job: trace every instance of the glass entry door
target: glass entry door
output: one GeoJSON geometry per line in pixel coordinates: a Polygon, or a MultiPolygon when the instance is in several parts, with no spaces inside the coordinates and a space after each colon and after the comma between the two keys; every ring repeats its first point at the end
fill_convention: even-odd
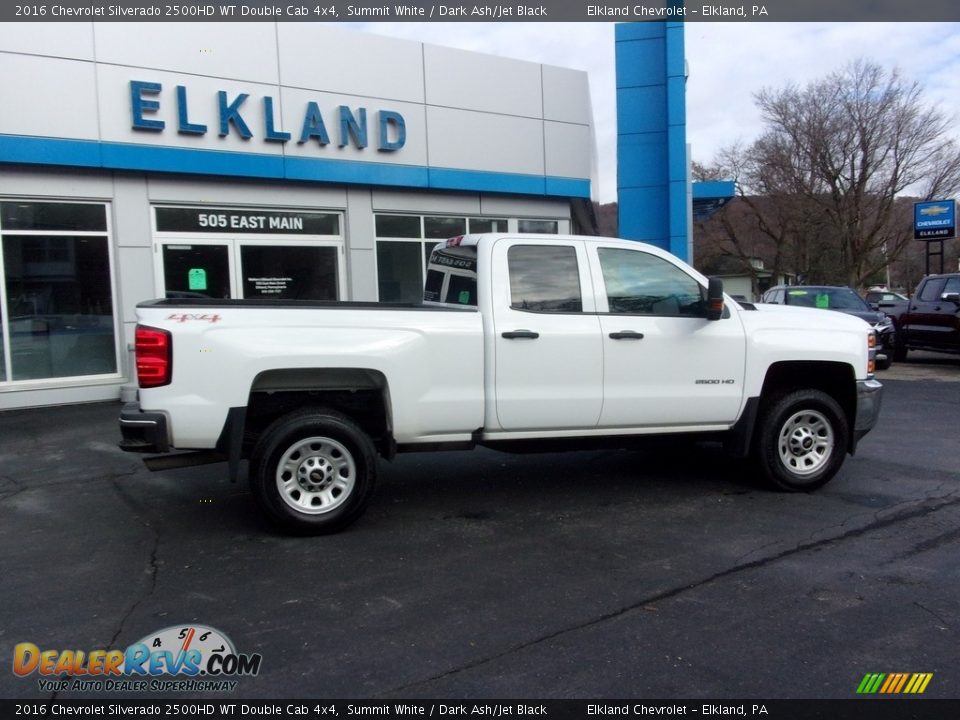
{"type": "Polygon", "coordinates": [[[232,247],[230,242],[197,241],[199,242],[162,243],[162,289],[165,297],[172,298],[203,297],[218,298],[228,298],[237,297],[232,281],[231,260],[232,247]]]}
{"type": "Polygon", "coordinates": [[[241,242],[239,249],[241,272],[242,298],[265,298],[299,300],[336,301],[340,296],[340,281],[338,267],[338,248],[334,246],[302,245],[270,245],[241,242]]]}
{"type": "Polygon", "coordinates": [[[160,244],[162,261],[158,270],[158,289],[168,298],[208,297],[213,298],[255,298],[291,300],[335,301],[340,299],[344,280],[340,244],[323,241],[289,240],[269,242],[244,239],[163,240],[160,244]]]}

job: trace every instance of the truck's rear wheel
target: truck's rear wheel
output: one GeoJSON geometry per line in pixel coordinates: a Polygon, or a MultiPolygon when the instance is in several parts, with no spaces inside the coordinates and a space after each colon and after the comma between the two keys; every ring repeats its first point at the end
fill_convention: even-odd
{"type": "Polygon", "coordinates": [[[821,487],[835,475],[843,463],[849,442],[848,422],[842,409],[832,397],[819,390],[808,389],[795,391],[772,400],[762,411],[758,422],[755,449],[755,459],[764,478],[779,489],[797,492],[809,491],[821,487]]]}
{"type": "Polygon", "coordinates": [[[347,417],[335,411],[314,409],[299,411],[282,417],[269,426],[258,442],[251,459],[250,483],[257,502],[269,519],[286,531],[298,534],[323,534],[339,531],[357,519],[366,507],[375,484],[377,469],[377,459],[374,447],[367,434],[347,417]]]}

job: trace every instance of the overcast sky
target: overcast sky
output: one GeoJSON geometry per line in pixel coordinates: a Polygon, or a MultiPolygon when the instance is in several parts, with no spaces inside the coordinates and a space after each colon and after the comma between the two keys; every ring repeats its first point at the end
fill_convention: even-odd
{"type": "MultiPolygon", "coordinates": [[[[898,67],[906,78],[921,82],[926,89],[925,97],[957,120],[957,137],[960,141],[960,23],[730,23],[696,22],[685,25],[686,56],[690,67],[687,91],[687,131],[694,161],[709,163],[719,149],[738,140],[750,142],[760,133],[761,123],[752,95],[764,87],[779,88],[790,82],[805,84],[860,58],[875,61],[888,68],[898,67]]],[[[613,23],[470,23],[350,23],[346,25],[375,33],[584,70],[589,74],[598,147],[599,199],[608,203],[616,198],[616,112],[613,23]]]]}

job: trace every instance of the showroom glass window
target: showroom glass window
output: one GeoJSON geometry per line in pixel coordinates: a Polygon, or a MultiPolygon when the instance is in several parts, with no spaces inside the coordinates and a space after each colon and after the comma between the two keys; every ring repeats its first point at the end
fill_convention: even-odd
{"type": "Polygon", "coordinates": [[[0,205],[0,242],[2,246],[0,326],[3,341],[0,347],[0,382],[34,381],[62,378],[116,374],[118,370],[107,205],[99,203],[82,203],[3,201],[0,205]]]}
{"type": "Polygon", "coordinates": [[[461,216],[432,216],[385,214],[377,214],[375,218],[378,288],[378,297],[381,302],[419,303],[423,299],[424,275],[430,254],[437,243],[452,237],[469,233],[498,232],[507,232],[508,224],[506,219],[496,218],[476,218],[461,216]]]}
{"type": "Polygon", "coordinates": [[[528,220],[518,220],[518,232],[522,233],[537,234],[559,234],[559,226],[558,221],[552,220],[528,220]]]}

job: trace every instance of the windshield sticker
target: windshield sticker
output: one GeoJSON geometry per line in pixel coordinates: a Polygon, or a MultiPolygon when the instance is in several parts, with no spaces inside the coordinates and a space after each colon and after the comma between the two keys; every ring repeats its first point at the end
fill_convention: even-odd
{"type": "Polygon", "coordinates": [[[830,305],[830,300],[829,295],[822,293],[816,295],[815,303],[817,308],[822,309],[829,309],[830,305]]]}

